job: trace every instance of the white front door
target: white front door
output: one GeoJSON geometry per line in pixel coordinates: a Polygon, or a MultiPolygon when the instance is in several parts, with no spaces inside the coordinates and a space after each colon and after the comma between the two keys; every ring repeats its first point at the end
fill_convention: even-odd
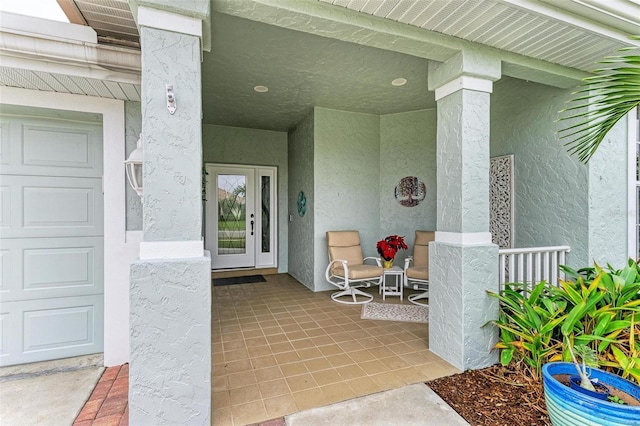
{"type": "Polygon", "coordinates": [[[4,115],[0,120],[0,244],[0,366],[103,352],[103,255],[102,127],[96,123],[33,117],[4,115]]]}
{"type": "Polygon", "coordinates": [[[275,266],[275,220],[276,216],[275,205],[275,169],[250,166],[206,164],[205,168],[207,175],[206,193],[205,246],[211,252],[213,269],[246,268],[269,266],[275,266]]]}

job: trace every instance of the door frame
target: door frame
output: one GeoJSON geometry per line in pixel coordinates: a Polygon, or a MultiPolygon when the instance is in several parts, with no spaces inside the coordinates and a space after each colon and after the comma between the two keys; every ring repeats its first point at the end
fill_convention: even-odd
{"type": "Polygon", "coordinates": [[[215,179],[209,171],[214,168],[221,169],[227,168],[230,169],[249,168],[254,170],[255,224],[255,230],[256,238],[254,246],[254,265],[245,267],[229,268],[221,267],[219,268],[212,264],[212,270],[254,269],[263,268],[278,268],[278,201],[277,166],[241,164],[215,163],[204,163],[205,181],[205,187],[204,230],[203,234],[205,239],[215,237],[214,233],[209,237],[210,230],[211,202],[217,198],[211,194],[211,185],[215,179]],[[269,213],[271,225],[269,231],[271,244],[269,253],[262,253],[262,235],[260,231],[263,225],[262,216],[259,212],[261,205],[260,201],[262,196],[261,185],[261,179],[266,176],[270,178],[270,182],[271,208],[269,213]]]}

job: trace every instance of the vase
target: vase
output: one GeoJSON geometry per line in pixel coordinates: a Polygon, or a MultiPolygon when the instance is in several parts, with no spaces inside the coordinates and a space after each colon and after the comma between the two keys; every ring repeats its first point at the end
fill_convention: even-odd
{"type": "Polygon", "coordinates": [[[394,259],[387,260],[383,258],[382,261],[382,265],[384,269],[391,269],[393,266],[394,259]]]}
{"type": "MultiPolygon", "coordinates": [[[[542,372],[546,406],[548,411],[551,422],[554,426],[575,426],[594,425],[603,426],[640,425],[640,406],[630,405],[622,405],[604,400],[597,399],[582,392],[577,391],[562,383],[559,378],[563,376],[567,377],[576,373],[575,367],[572,363],[560,362],[551,362],[543,365],[542,372]]],[[[614,374],[593,368],[590,377],[607,386],[615,393],[613,389],[619,390],[636,399],[640,399],[640,387],[634,383],[614,374]]]]}

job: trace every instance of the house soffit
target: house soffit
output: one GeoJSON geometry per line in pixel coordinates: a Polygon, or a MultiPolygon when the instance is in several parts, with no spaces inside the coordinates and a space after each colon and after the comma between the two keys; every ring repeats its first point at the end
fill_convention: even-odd
{"type": "Polygon", "coordinates": [[[443,0],[421,1],[389,0],[317,0],[325,3],[450,36],[551,63],[590,72],[597,61],[621,48],[632,45],[640,46],[640,42],[633,42],[628,39],[629,35],[640,34],[640,3],[636,0],[481,0],[443,0]]]}
{"type": "Polygon", "coordinates": [[[87,27],[3,12],[0,17],[0,85],[35,90],[76,94],[107,98],[140,101],[140,51],[136,49],[98,44],[95,32],[87,27]]]}

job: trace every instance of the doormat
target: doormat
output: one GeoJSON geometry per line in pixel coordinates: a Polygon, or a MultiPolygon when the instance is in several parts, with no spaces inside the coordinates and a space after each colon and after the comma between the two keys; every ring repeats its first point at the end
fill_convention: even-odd
{"type": "Polygon", "coordinates": [[[253,283],[262,282],[266,282],[265,278],[261,275],[251,275],[249,276],[233,277],[213,279],[213,286],[219,286],[239,284],[253,283]]]}
{"type": "Polygon", "coordinates": [[[389,304],[370,302],[371,303],[364,304],[362,308],[361,319],[384,320],[409,322],[428,323],[428,307],[413,305],[389,304]]]}

